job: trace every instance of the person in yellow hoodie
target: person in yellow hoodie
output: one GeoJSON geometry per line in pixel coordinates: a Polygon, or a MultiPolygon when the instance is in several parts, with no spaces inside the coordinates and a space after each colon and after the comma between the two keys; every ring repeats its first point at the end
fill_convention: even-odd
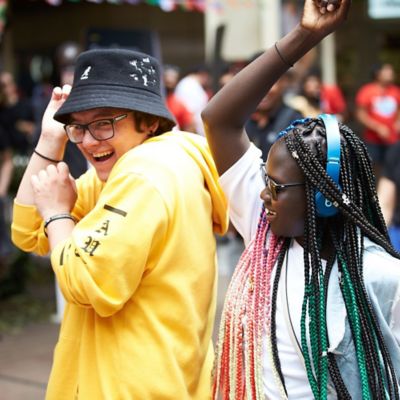
{"type": "Polygon", "coordinates": [[[22,180],[14,203],[12,237],[15,244],[25,251],[41,254],[51,253],[51,264],[66,302],[66,306],[47,390],[47,399],[121,400],[204,399],[210,398],[213,351],[211,339],[216,303],[216,247],[214,232],[221,234],[227,229],[226,200],[217,182],[218,175],[204,139],[198,135],[171,130],[175,123],[161,97],[159,64],[153,57],[135,51],[118,49],[98,49],[84,52],[77,58],[73,87],[55,88],[43,119],[41,135],[22,180]],[[67,165],[61,161],[67,138],[76,144],[93,167],[76,181],[70,177],[67,165]]]}

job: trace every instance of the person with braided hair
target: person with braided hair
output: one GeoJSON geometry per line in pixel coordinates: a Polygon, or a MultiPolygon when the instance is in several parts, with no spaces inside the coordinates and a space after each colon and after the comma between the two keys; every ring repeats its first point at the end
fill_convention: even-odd
{"type": "Polygon", "coordinates": [[[290,66],[346,20],[351,0],[306,1],[300,24],[240,72],[212,98],[202,114],[208,141],[220,175],[220,181],[229,201],[232,221],[247,245],[236,268],[227,293],[220,326],[213,377],[213,399],[257,400],[272,399],[399,399],[400,355],[400,255],[392,248],[379,204],[371,162],[365,146],[358,136],[332,116],[327,115],[295,121],[280,133],[264,164],[259,149],[250,142],[244,129],[246,121],[264,95],[290,66]]]}

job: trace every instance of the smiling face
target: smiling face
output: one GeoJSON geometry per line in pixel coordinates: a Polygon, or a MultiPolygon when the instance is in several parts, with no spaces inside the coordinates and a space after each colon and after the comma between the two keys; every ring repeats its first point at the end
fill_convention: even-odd
{"type": "Polygon", "coordinates": [[[100,141],[95,139],[86,129],[82,143],[76,144],[90,164],[93,165],[100,180],[106,181],[113,167],[119,158],[131,149],[141,144],[150,136],[144,132],[151,130],[144,126],[142,134],[135,129],[134,117],[132,113],[124,109],[108,108],[98,108],[71,114],[70,123],[85,124],[101,119],[113,118],[122,114],[127,113],[127,117],[119,121],[114,123],[114,136],[109,139],[100,141]]]}
{"type": "MultiPolygon", "coordinates": [[[[306,209],[306,202],[305,189],[304,185],[285,188],[278,193],[276,199],[273,198],[268,187],[263,190],[260,196],[263,201],[267,211],[267,219],[270,223],[271,229],[274,234],[285,237],[294,237],[301,241],[304,234],[304,229],[306,209]]],[[[291,156],[283,140],[280,140],[271,147],[265,167],[267,175],[278,184],[283,184],[300,183],[305,181],[304,176],[294,159],[291,156]]]]}

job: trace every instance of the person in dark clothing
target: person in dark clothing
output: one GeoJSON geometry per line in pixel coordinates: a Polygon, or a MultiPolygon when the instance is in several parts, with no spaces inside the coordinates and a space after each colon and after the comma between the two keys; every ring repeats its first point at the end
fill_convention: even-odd
{"type": "Polygon", "coordinates": [[[387,153],[384,164],[382,174],[379,180],[378,189],[378,195],[384,219],[388,227],[389,235],[394,248],[398,251],[400,251],[400,203],[398,199],[400,192],[400,142],[398,142],[391,146],[387,153]]]}
{"type": "Polygon", "coordinates": [[[293,108],[284,103],[284,93],[288,86],[290,79],[289,73],[285,73],[274,85],[258,105],[256,110],[245,124],[245,129],[250,139],[256,146],[262,150],[262,158],[266,160],[270,148],[275,141],[279,132],[286,126],[290,125],[291,121],[302,118],[301,114],[293,108]]]}
{"type": "Polygon", "coordinates": [[[7,132],[0,126],[0,277],[1,275],[1,267],[2,263],[13,250],[13,246],[10,239],[9,228],[6,221],[6,199],[13,171],[12,150],[7,132]]]}
{"type": "Polygon", "coordinates": [[[34,129],[35,127],[33,111],[31,103],[29,99],[21,97],[19,93],[18,88],[11,73],[7,72],[2,72],[0,75],[0,84],[3,95],[3,99],[0,108],[0,124],[8,136],[10,141],[10,145],[15,153],[25,155],[29,154],[32,146],[34,129]]]}

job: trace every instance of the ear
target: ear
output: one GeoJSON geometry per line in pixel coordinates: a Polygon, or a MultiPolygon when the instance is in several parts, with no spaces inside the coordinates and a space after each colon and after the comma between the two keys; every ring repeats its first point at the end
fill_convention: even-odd
{"type": "Polygon", "coordinates": [[[149,136],[153,136],[154,134],[157,130],[159,126],[159,120],[157,120],[155,121],[146,127],[145,132],[147,132],[149,136]]]}

